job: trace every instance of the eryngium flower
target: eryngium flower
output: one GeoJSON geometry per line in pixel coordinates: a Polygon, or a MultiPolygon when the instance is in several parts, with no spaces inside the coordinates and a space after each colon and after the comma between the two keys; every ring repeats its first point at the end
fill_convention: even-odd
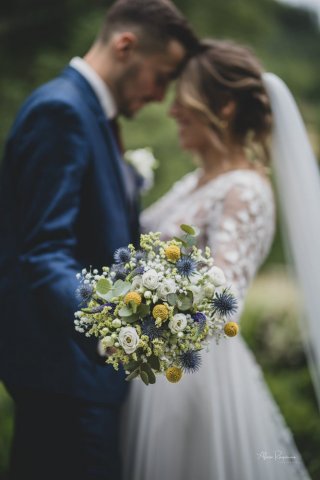
{"type": "Polygon", "coordinates": [[[205,314],[204,314],[200,312],[196,312],[196,313],[191,315],[191,316],[195,323],[197,323],[199,329],[201,332],[204,328],[206,324],[206,318],[205,314]]]}
{"type": "Polygon", "coordinates": [[[193,350],[189,350],[189,351],[182,353],[179,358],[181,367],[185,372],[192,373],[196,372],[200,367],[201,365],[201,356],[199,352],[193,350]]]}
{"type": "Polygon", "coordinates": [[[142,326],[141,327],[143,335],[147,335],[150,339],[151,340],[153,340],[162,336],[164,329],[163,327],[157,327],[153,318],[149,317],[142,322],[142,326]]]}
{"type": "Polygon", "coordinates": [[[222,316],[226,316],[227,317],[232,315],[236,312],[237,308],[237,301],[235,297],[226,289],[225,289],[221,292],[223,293],[218,293],[212,301],[213,311],[214,314],[218,313],[222,316]]]}
{"type": "Polygon", "coordinates": [[[196,270],[197,264],[195,260],[193,260],[190,256],[186,256],[179,259],[176,264],[177,269],[179,273],[183,276],[188,277],[193,274],[196,270]]]}
{"type": "Polygon", "coordinates": [[[82,283],[78,289],[76,291],[76,295],[78,299],[82,302],[86,302],[89,301],[93,293],[93,287],[89,284],[82,283]]]}
{"type": "Polygon", "coordinates": [[[132,275],[132,276],[141,275],[145,272],[144,266],[140,265],[138,266],[133,270],[132,275]]]}
{"type": "Polygon", "coordinates": [[[120,279],[121,280],[125,280],[128,274],[128,272],[124,267],[123,265],[114,265],[111,267],[111,271],[115,273],[114,280],[115,281],[120,279]]]}
{"type": "Polygon", "coordinates": [[[114,259],[116,263],[127,263],[130,261],[131,257],[131,253],[129,249],[130,248],[122,247],[116,250],[114,254],[114,259]]]}
{"type": "Polygon", "coordinates": [[[139,262],[141,260],[145,260],[146,258],[146,252],[145,252],[142,250],[138,250],[136,253],[135,258],[136,256],[136,261],[139,262]]]}

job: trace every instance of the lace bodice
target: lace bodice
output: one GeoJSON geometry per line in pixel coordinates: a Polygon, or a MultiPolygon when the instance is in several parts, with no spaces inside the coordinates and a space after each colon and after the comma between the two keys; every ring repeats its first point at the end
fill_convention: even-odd
{"type": "Polygon", "coordinates": [[[215,264],[223,268],[229,284],[231,283],[239,299],[240,306],[237,316],[241,314],[241,308],[246,290],[269,251],[274,236],[275,212],[273,194],[269,181],[254,170],[236,170],[222,174],[201,187],[195,189],[202,170],[198,169],[184,177],[173,186],[171,190],[158,201],[144,211],[141,218],[142,227],[144,231],[160,231],[164,240],[181,234],[179,226],[183,223],[194,225],[200,229],[199,246],[203,247],[208,245],[211,249],[215,264]]]}

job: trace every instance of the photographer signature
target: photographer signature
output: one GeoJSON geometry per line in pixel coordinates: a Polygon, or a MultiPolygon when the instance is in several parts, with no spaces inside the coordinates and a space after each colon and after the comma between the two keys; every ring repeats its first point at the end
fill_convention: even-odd
{"type": "Polygon", "coordinates": [[[296,456],[289,456],[285,454],[282,451],[278,450],[271,454],[266,451],[262,451],[258,453],[257,454],[258,458],[262,459],[260,460],[268,461],[272,460],[277,461],[284,463],[291,463],[295,461],[296,461],[296,456]]]}

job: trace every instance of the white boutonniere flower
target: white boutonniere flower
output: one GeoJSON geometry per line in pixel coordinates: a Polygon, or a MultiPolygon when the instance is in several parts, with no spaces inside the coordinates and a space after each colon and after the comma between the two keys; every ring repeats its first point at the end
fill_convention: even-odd
{"type": "Polygon", "coordinates": [[[126,151],[124,155],[125,160],[135,169],[142,179],[141,192],[145,193],[153,187],[154,181],[154,171],[158,166],[158,162],[155,158],[153,154],[151,149],[146,147],[141,149],[131,150],[126,151]]]}

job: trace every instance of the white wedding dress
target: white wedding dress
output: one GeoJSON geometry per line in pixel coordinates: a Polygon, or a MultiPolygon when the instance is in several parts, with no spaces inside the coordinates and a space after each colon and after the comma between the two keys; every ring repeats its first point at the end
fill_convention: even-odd
{"type": "MultiPolygon", "coordinates": [[[[261,370],[240,334],[236,337],[222,340],[218,346],[213,341],[209,353],[203,352],[201,369],[196,374],[185,374],[179,384],[171,384],[163,377],[157,376],[157,384],[147,387],[138,379],[133,381],[123,421],[124,480],[293,480],[309,478],[291,434],[264,381],[261,370]]],[[[236,290],[240,300],[240,307],[235,320],[239,319],[244,298],[249,285],[270,249],[274,233],[274,200],[269,181],[253,170],[237,170],[225,173],[196,189],[200,169],[182,179],[162,198],[142,214],[142,224],[145,231],[161,231],[164,239],[180,235],[179,225],[183,223],[195,225],[201,229],[200,246],[210,245],[216,264],[223,268],[228,280],[236,290]]]]}

